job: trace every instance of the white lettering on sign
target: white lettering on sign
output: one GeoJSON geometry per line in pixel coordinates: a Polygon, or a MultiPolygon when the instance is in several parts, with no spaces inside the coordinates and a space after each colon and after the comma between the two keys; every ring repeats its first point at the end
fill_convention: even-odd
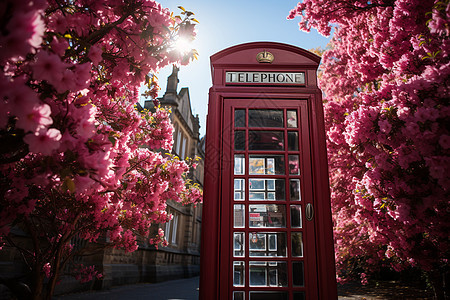
{"type": "Polygon", "coordinates": [[[227,71],[226,74],[226,83],[249,83],[284,84],[288,84],[301,85],[305,84],[305,73],[303,72],[247,72],[235,72],[227,71]]]}

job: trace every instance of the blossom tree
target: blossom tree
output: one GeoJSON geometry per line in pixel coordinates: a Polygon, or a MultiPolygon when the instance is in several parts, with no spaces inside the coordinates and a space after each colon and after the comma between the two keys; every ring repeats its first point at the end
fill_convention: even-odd
{"type": "Polygon", "coordinates": [[[323,54],[319,84],[325,95],[325,110],[337,268],[340,279],[359,277],[365,282],[369,274],[388,266],[399,271],[411,266],[419,268],[428,274],[439,299],[444,299],[443,280],[449,276],[449,249],[450,129],[449,84],[450,64],[449,60],[450,6],[449,1],[429,0],[303,0],[291,12],[287,19],[300,18],[300,29],[306,31],[314,28],[324,35],[333,35],[330,49],[323,54]]]}
{"type": "MultiPolygon", "coordinates": [[[[137,250],[137,236],[147,237],[151,243],[165,242],[162,231],[155,238],[148,235],[151,224],[166,222],[172,217],[165,212],[167,198],[184,203],[195,203],[201,200],[201,190],[184,180],[189,168],[195,165],[195,161],[184,161],[163,153],[171,150],[173,128],[170,122],[168,111],[156,105],[156,111],[137,111],[138,91],[143,82],[149,87],[147,94],[156,98],[157,83],[148,75],[169,64],[186,64],[196,55],[195,51],[183,54],[175,50],[172,44],[178,37],[193,38],[195,21],[192,13],[182,8],[182,17],[176,16],[153,0],[14,0],[0,2],[0,247],[17,247],[29,267],[33,299],[50,298],[61,272],[73,256],[81,253],[72,248],[70,241],[75,237],[97,244],[100,238],[108,240],[104,247],[119,247],[129,251],[137,250]],[[29,244],[16,243],[11,228],[25,232],[32,239],[29,244]],[[49,281],[44,288],[45,275],[49,281]]],[[[76,266],[84,280],[100,275],[91,267],[76,266]]]]}

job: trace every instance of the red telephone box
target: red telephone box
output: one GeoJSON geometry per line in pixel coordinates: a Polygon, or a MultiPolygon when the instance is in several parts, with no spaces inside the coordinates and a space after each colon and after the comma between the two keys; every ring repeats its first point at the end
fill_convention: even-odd
{"type": "Polygon", "coordinates": [[[207,122],[202,241],[200,288],[200,300],[224,299],[229,300],[272,300],[337,299],[328,175],[321,91],[317,87],[316,73],[320,60],[318,56],[295,46],[269,42],[257,42],[233,46],[211,56],[213,85],[210,90],[207,122]]]}

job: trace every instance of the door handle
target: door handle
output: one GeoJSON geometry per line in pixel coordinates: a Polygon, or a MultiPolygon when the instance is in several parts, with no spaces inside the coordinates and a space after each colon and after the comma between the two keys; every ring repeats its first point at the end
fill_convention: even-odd
{"type": "Polygon", "coordinates": [[[310,221],[313,219],[314,215],[313,205],[310,203],[309,202],[306,206],[306,210],[305,215],[306,213],[306,218],[309,222],[310,221]]]}

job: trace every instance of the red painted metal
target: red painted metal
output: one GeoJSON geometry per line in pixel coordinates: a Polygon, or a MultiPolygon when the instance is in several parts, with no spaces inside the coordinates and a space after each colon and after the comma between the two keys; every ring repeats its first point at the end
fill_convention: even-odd
{"type": "MultiPolygon", "coordinates": [[[[329,188],[325,138],[321,92],[317,87],[316,73],[321,58],[301,48],[290,45],[268,42],[258,42],[239,45],[225,49],[211,57],[213,85],[210,90],[207,124],[202,237],[201,273],[200,280],[200,300],[221,299],[232,299],[233,281],[232,254],[233,216],[232,208],[233,164],[233,129],[233,108],[254,108],[269,107],[275,103],[277,108],[294,108],[299,110],[300,134],[299,142],[302,148],[301,167],[305,171],[301,180],[303,196],[310,199],[314,207],[314,218],[302,229],[305,241],[305,278],[305,288],[293,288],[291,275],[288,287],[276,288],[289,292],[289,299],[293,299],[291,290],[306,291],[306,299],[337,299],[329,188]],[[229,85],[225,83],[225,71],[270,72],[305,72],[305,84],[301,86],[237,84],[229,85]],[[271,52],[276,59],[270,64],[256,62],[256,54],[263,51],[271,52]]],[[[246,275],[246,287],[238,289],[246,292],[266,289],[259,287],[248,287],[248,275],[246,275]]],[[[254,257],[244,259],[246,274],[250,274],[248,260],[259,261],[254,257]]],[[[289,257],[280,259],[288,262],[288,274],[292,271],[290,262],[297,259],[289,257]]],[[[302,210],[304,217],[306,203],[302,201],[302,210]]],[[[259,231],[245,228],[241,232],[259,231]]],[[[288,209],[289,205],[287,198],[284,203],[288,209]]],[[[248,197],[243,203],[250,204],[248,197]]],[[[248,158],[248,149],[243,152],[248,158]]],[[[265,228],[265,233],[273,230],[265,228]]],[[[291,239],[287,233],[289,245],[291,239]]],[[[289,227],[285,232],[291,232],[289,227]]],[[[248,178],[247,174],[241,178],[248,178]]]]}

